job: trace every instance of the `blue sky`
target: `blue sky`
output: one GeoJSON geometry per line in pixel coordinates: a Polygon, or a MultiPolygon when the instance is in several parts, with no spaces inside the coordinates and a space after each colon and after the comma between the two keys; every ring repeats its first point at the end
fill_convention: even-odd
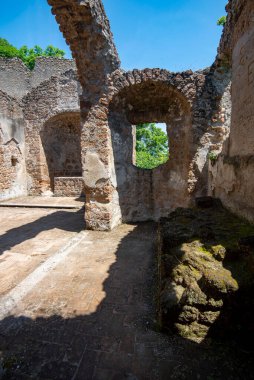
{"type": "MultiPolygon", "coordinates": [[[[228,0],[104,0],[104,5],[110,21],[116,45],[118,49],[123,68],[127,70],[134,68],[157,67],[164,68],[174,71],[181,71],[189,68],[194,70],[211,65],[215,57],[222,29],[216,25],[217,18],[225,14],[225,6],[228,0]]],[[[14,45],[18,47],[25,44],[31,46],[37,44],[43,47],[49,44],[54,45],[67,51],[67,57],[71,56],[47,4],[46,0],[13,0],[1,3],[0,37],[6,38],[14,45]]]]}

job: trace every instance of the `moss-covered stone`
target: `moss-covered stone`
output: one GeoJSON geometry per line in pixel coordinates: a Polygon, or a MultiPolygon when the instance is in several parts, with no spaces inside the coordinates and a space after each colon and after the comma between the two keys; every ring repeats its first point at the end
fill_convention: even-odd
{"type": "Polygon", "coordinates": [[[208,294],[214,294],[218,296],[221,294],[225,294],[237,291],[239,287],[237,282],[232,276],[231,272],[223,268],[219,268],[216,264],[213,268],[208,268],[203,271],[203,276],[199,282],[200,287],[208,294]]]}
{"type": "Polygon", "coordinates": [[[197,308],[190,306],[187,305],[183,307],[182,311],[179,315],[179,321],[184,323],[188,322],[186,323],[197,321],[199,318],[199,311],[197,308]]]}
{"type": "Polygon", "coordinates": [[[206,305],[207,303],[207,298],[206,294],[202,292],[202,291],[196,282],[193,282],[191,286],[187,287],[184,292],[181,301],[181,305],[184,306],[184,305],[197,306],[206,305]]]}
{"type": "Polygon", "coordinates": [[[175,327],[180,335],[185,338],[192,340],[198,343],[202,342],[206,336],[209,330],[209,326],[203,325],[197,322],[193,322],[189,324],[185,324],[177,323],[176,322],[175,327]]]}
{"type": "Polygon", "coordinates": [[[199,321],[204,324],[207,325],[207,324],[210,325],[214,323],[219,317],[220,315],[220,311],[206,311],[200,314],[200,316],[199,321]]]}
{"type": "Polygon", "coordinates": [[[223,261],[225,259],[226,255],[226,248],[224,246],[220,245],[215,245],[217,246],[211,246],[211,252],[212,254],[215,258],[216,259],[220,261],[223,261]]]}
{"type": "Polygon", "coordinates": [[[250,292],[254,285],[254,253],[251,249],[252,245],[248,244],[248,250],[242,248],[240,243],[246,241],[245,237],[254,236],[254,226],[230,213],[217,203],[214,208],[205,209],[178,209],[167,219],[163,219],[160,224],[162,247],[162,277],[167,280],[163,282],[161,295],[162,325],[176,329],[183,337],[199,342],[207,336],[209,328],[220,321],[222,326],[226,326],[233,313],[235,295],[241,290],[244,295],[250,292]]]}

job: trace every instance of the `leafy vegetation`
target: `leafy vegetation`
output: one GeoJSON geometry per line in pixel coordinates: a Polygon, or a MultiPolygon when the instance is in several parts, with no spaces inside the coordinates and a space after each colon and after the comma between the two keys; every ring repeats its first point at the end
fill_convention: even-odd
{"type": "Polygon", "coordinates": [[[217,24],[219,26],[225,26],[226,22],[226,18],[227,20],[226,16],[222,16],[222,17],[218,19],[217,24]]]}
{"type": "Polygon", "coordinates": [[[51,45],[50,45],[44,50],[39,46],[37,45],[30,49],[26,46],[23,46],[19,49],[10,44],[6,39],[0,38],[0,57],[13,58],[17,57],[21,59],[25,63],[28,68],[32,70],[35,65],[35,61],[37,57],[51,57],[64,58],[65,52],[51,45]]]}
{"type": "Polygon", "coordinates": [[[218,158],[218,154],[214,152],[209,152],[208,155],[208,159],[210,159],[210,160],[213,165],[215,164],[218,158]]]}
{"type": "Polygon", "coordinates": [[[167,134],[158,127],[157,127],[155,123],[145,123],[136,125],[136,166],[141,168],[148,169],[152,169],[164,163],[168,160],[169,156],[168,149],[168,139],[167,134]]]}

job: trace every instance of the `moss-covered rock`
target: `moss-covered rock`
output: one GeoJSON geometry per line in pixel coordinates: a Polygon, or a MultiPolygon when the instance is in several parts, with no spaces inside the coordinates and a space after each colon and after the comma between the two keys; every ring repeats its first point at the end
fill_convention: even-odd
{"type": "Polygon", "coordinates": [[[175,329],[184,337],[200,343],[209,333],[211,327],[220,321],[222,330],[228,324],[233,312],[235,295],[241,290],[241,294],[249,294],[253,291],[254,281],[254,255],[252,241],[248,236],[254,236],[254,226],[226,211],[220,204],[215,202],[213,208],[203,209],[178,209],[167,218],[162,219],[160,223],[160,230],[162,246],[161,268],[162,272],[161,306],[162,326],[175,329]]]}

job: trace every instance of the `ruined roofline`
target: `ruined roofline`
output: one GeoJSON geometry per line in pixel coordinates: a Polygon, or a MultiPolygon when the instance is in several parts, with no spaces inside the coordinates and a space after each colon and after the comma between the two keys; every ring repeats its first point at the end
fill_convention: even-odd
{"type": "MultiPolygon", "coordinates": [[[[27,72],[27,74],[30,74],[41,68],[45,68],[45,63],[47,63],[48,68],[61,63],[68,65],[70,64],[69,69],[77,70],[75,59],[71,58],[44,57],[37,57],[36,60],[34,69],[30,70],[20,58],[16,57],[11,58],[5,57],[0,57],[0,70],[3,63],[10,67],[13,66],[20,67],[24,68],[27,72]]],[[[172,75],[176,75],[178,74],[182,75],[203,74],[209,73],[213,65],[195,70],[189,69],[178,71],[172,71],[168,69],[164,68],[156,67],[145,67],[141,69],[136,68],[124,70],[126,69],[121,68],[112,72],[111,76],[118,75],[121,71],[122,75],[127,75],[135,72],[139,74],[144,72],[145,73],[151,71],[159,73],[164,73],[172,75]]]]}
{"type": "MultiPolygon", "coordinates": [[[[234,35],[234,28],[242,13],[244,9],[247,5],[252,3],[253,0],[230,0],[226,6],[227,18],[225,26],[224,26],[222,35],[218,49],[218,54],[216,58],[216,64],[220,65],[221,62],[231,65],[232,51],[235,40],[234,35]]],[[[239,36],[236,37],[239,38],[239,36]]]]}
{"type": "MultiPolygon", "coordinates": [[[[20,100],[27,95],[34,89],[39,87],[42,83],[55,77],[60,78],[65,73],[73,70],[73,75],[77,76],[77,68],[74,60],[72,59],[45,57],[38,57],[36,60],[36,65],[32,71],[18,58],[8,58],[0,57],[0,89],[14,98],[20,100]]],[[[211,71],[211,67],[194,71],[190,70],[180,71],[171,71],[166,69],[156,68],[149,68],[128,70],[120,69],[114,71],[109,77],[111,81],[130,81],[130,84],[137,76],[137,81],[142,80],[139,78],[147,78],[152,77],[150,79],[166,81],[175,76],[186,77],[199,74],[208,75],[211,71]]]]}
{"type": "Polygon", "coordinates": [[[164,68],[156,67],[145,67],[141,69],[134,68],[132,69],[125,70],[121,68],[120,70],[115,71],[112,75],[112,76],[117,75],[122,72],[122,75],[126,75],[136,73],[139,75],[143,73],[147,75],[150,73],[156,77],[163,74],[168,75],[184,75],[189,76],[195,74],[206,74],[210,73],[212,66],[211,64],[211,66],[207,66],[203,68],[200,68],[196,70],[189,69],[178,71],[172,71],[168,69],[164,68]]]}
{"type": "MultiPolygon", "coordinates": [[[[80,82],[87,91],[86,95],[89,94],[89,87],[91,80],[95,80],[99,83],[98,77],[100,76],[99,71],[105,71],[101,78],[105,80],[105,76],[109,75],[120,69],[123,72],[127,72],[120,67],[120,63],[110,28],[110,24],[106,14],[101,0],[48,0],[49,5],[51,5],[53,14],[54,14],[67,43],[69,44],[73,55],[76,61],[78,72],[80,82]],[[90,37],[93,41],[94,36],[99,35],[103,42],[100,51],[93,51],[95,43],[90,43],[90,37]]],[[[194,72],[209,72],[211,67],[201,68],[194,72]]],[[[178,73],[188,72],[190,70],[187,69],[178,73]]],[[[145,68],[139,71],[147,70],[145,68]]],[[[134,69],[127,71],[134,71],[134,69]]],[[[159,70],[164,70],[160,68],[159,70]]]]}

